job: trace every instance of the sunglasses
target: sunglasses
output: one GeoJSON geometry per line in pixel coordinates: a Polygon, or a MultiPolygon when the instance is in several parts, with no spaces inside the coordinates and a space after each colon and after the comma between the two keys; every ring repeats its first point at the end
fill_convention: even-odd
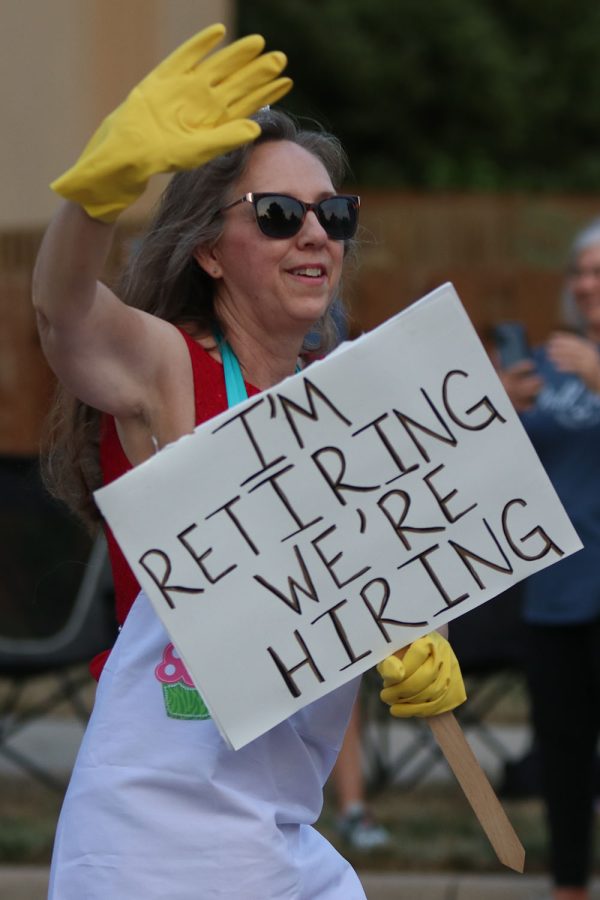
{"type": "Polygon", "coordinates": [[[306,203],[289,195],[274,193],[250,193],[224,207],[219,212],[223,212],[245,202],[252,204],[258,226],[262,233],[271,238],[280,239],[291,238],[299,232],[309,211],[313,211],[329,238],[336,240],[350,240],[357,230],[360,197],[352,195],[335,195],[314,203],[306,203]]]}

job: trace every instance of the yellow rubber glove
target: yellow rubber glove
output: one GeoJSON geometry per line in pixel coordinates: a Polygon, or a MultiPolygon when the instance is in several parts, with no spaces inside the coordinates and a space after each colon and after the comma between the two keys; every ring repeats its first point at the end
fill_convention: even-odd
{"type": "Polygon", "coordinates": [[[383,680],[383,689],[380,694],[382,701],[390,706],[390,715],[401,718],[433,716],[453,709],[467,699],[458,661],[448,641],[437,632],[433,632],[416,640],[405,650],[399,651],[402,657],[395,655],[386,658],[376,667],[383,680]]]}
{"type": "Polygon", "coordinates": [[[277,51],[262,54],[265,42],[259,34],[245,37],[207,57],[208,53],[224,38],[225,26],[215,23],[180,46],[133,89],[122,104],[104,120],[73,167],[50,185],[55,192],[82,205],[91,217],[111,222],[142,194],[150,177],[156,173],[195,168],[217,156],[255,139],[260,133],[259,124],[246,118],[263,106],[274,102],[291,90],[291,79],[278,77],[287,63],[286,55],[277,51]]]}

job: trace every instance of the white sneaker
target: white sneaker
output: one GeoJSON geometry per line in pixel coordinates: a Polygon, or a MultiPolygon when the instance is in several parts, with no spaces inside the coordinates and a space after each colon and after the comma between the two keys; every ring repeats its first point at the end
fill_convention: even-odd
{"type": "Polygon", "coordinates": [[[344,841],[350,846],[357,850],[365,851],[382,849],[388,847],[391,842],[391,836],[385,827],[377,823],[365,808],[360,804],[355,804],[347,810],[345,814],[339,817],[336,823],[336,829],[344,841]]]}

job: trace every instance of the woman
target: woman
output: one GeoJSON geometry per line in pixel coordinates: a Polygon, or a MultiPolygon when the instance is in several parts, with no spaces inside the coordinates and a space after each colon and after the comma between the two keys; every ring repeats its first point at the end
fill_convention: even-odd
{"type": "MultiPolygon", "coordinates": [[[[223,37],[223,26],[212,26],[185,44],[150,74],[103,124],[73,168],[52,185],[66,200],[44,238],[35,272],[34,299],[44,349],[61,382],[80,400],[53,452],[51,470],[60,482],[61,447],[69,446],[85,499],[100,480],[109,481],[245,396],[269,387],[296,371],[304,335],[319,322],[325,328],[357,222],[358,199],[335,193],[345,171],[340,144],[328,134],[299,131],[287,116],[264,109],[252,120],[245,117],[289,90],[290,80],[278,78],[286,59],[278,53],[260,55],[264,42],[257,36],[245,38],[210,56],[206,54],[223,37]],[[111,221],[139,195],[153,172],[180,169],[167,188],[156,217],[123,279],[122,300],[98,280],[111,243],[111,221]],[[98,472],[94,450],[95,410],[102,410],[98,472]]],[[[50,897],[58,900],[156,898],[292,898],[316,900],[364,898],[356,873],[311,826],[320,813],[323,786],[341,743],[358,685],[351,683],[306,708],[236,753],[226,746],[200,700],[191,719],[171,716],[160,686],[181,663],[143,592],[139,590],[115,543],[110,538],[121,634],[102,671],[94,710],[61,813],[52,867],[50,897]]],[[[437,634],[413,643],[402,662],[395,657],[381,663],[386,700],[397,715],[427,715],[453,708],[464,699],[462,680],[449,644],[437,634]]]]}
{"type": "Polygon", "coordinates": [[[547,808],[551,845],[551,868],[555,886],[553,900],[589,900],[588,883],[592,866],[594,802],[596,787],[596,751],[600,730],[600,490],[600,221],[594,222],[577,237],[571,250],[565,284],[563,311],[565,324],[574,331],[560,330],[534,352],[532,361],[522,362],[503,373],[504,383],[562,502],[585,547],[550,570],[539,572],[525,583],[524,615],[528,625],[529,650],[527,659],[534,731],[541,758],[544,796],[547,808]]]}

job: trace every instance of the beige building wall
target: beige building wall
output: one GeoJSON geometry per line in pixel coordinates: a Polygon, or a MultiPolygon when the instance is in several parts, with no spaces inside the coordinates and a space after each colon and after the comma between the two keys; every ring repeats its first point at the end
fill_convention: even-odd
{"type": "MultiPolygon", "coordinates": [[[[168,53],[189,36],[212,22],[224,22],[231,38],[234,26],[234,0],[0,0],[0,230],[26,229],[46,224],[58,202],[47,184],[72,163],[103,117],[122,100],[128,90],[168,53]]],[[[157,184],[136,210],[142,214],[160,188],[157,184]]]]}
{"type": "MultiPolygon", "coordinates": [[[[73,163],[103,117],[119,104],[130,89],[173,48],[205,26],[221,20],[228,28],[229,37],[234,37],[233,16],[234,0],[0,0],[0,455],[35,454],[55,380],[42,355],[30,299],[32,269],[42,234],[59,201],[47,185],[73,163]]],[[[122,218],[144,218],[165,181],[157,178],[142,199],[122,218]]]]}

